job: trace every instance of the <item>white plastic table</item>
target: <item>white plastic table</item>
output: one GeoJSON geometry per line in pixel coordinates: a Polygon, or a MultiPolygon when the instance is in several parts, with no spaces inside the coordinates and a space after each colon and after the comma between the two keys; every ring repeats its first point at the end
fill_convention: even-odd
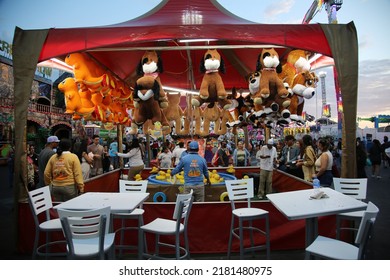
{"type": "Polygon", "coordinates": [[[329,188],[320,188],[319,190],[324,192],[329,197],[318,199],[310,199],[310,196],[316,191],[313,189],[302,190],[280,193],[268,194],[267,197],[276,208],[281,212],[290,220],[305,219],[306,221],[306,247],[312,243],[318,234],[318,217],[353,211],[366,210],[367,204],[363,202],[329,188]]]}
{"type": "MultiPolygon", "coordinates": [[[[147,199],[149,197],[149,193],[120,193],[98,192],[88,192],[62,203],[55,206],[55,209],[82,210],[87,210],[99,208],[109,206],[111,207],[111,213],[120,213],[131,212],[147,199]]],[[[139,246],[138,254],[139,258],[142,256],[141,247],[139,246]]],[[[139,233],[138,238],[138,242],[143,240],[139,233]]]]}
{"type": "Polygon", "coordinates": [[[99,192],[88,192],[67,201],[59,204],[54,207],[56,209],[83,210],[87,210],[99,208],[109,206],[111,207],[111,213],[116,213],[131,212],[142,203],[149,197],[149,193],[121,193],[99,192]]]}

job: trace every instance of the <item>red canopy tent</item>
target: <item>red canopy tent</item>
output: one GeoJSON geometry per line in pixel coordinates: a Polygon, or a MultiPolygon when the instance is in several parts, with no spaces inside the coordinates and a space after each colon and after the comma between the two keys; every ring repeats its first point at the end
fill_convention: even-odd
{"type": "Polygon", "coordinates": [[[37,63],[52,58],[63,58],[66,54],[74,52],[86,52],[118,77],[131,84],[134,80],[136,67],[145,50],[151,49],[160,51],[164,66],[164,73],[160,76],[163,85],[191,90],[199,88],[202,76],[197,69],[202,56],[207,48],[218,48],[225,61],[227,72],[223,77],[226,88],[248,88],[244,76],[255,69],[257,57],[263,47],[274,46],[282,57],[292,49],[303,49],[333,57],[338,74],[344,103],[343,148],[342,177],[355,177],[355,150],[354,141],[345,141],[356,137],[357,80],[358,74],[358,47],[356,30],[353,22],[346,24],[308,24],[304,25],[260,24],[248,21],[230,13],[214,0],[165,0],[154,9],[138,18],[114,25],[99,27],[33,30],[23,30],[17,27],[15,31],[13,46],[13,56],[15,83],[15,110],[16,122],[15,137],[16,141],[15,198],[26,197],[25,193],[26,178],[25,149],[26,122],[28,101],[34,73],[37,63]],[[205,42],[191,43],[182,43],[181,39],[201,39],[205,42]]]}
{"type": "Polygon", "coordinates": [[[332,56],[332,52],[320,25],[264,25],[251,22],[235,16],[226,10],[215,1],[183,1],[172,0],[164,1],[153,10],[141,17],[118,24],[104,27],[57,29],[50,29],[40,52],[39,62],[54,57],[64,56],[69,53],[83,51],[88,53],[123,80],[128,80],[135,76],[135,69],[143,52],[147,49],[160,50],[165,70],[161,77],[163,84],[186,89],[190,89],[195,86],[190,82],[195,82],[196,88],[200,85],[202,74],[196,70],[191,74],[192,69],[197,68],[205,50],[209,47],[216,47],[220,49],[225,60],[227,72],[224,76],[224,81],[226,88],[239,87],[247,88],[247,83],[243,77],[255,68],[257,57],[263,46],[270,45],[277,47],[281,56],[294,48],[304,49],[332,56]],[[183,39],[206,40],[198,43],[181,43],[183,39]]]}

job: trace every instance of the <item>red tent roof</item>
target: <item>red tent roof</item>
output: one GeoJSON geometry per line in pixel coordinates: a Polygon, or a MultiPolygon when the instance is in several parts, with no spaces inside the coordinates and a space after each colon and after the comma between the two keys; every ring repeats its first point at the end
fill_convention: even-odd
{"type": "Polygon", "coordinates": [[[102,64],[122,79],[133,82],[136,67],[142,55],[147,48],[159,50],[164,66],[164,72],[161,76],[162,84],[168,86],[191,89],[199,88],[203,74],[198,71],[201,59],[208,45],[212,48],[218,46],[226,67],[226,73],[223,77],[226,88],[238,87],[248,88],[244,76],[255,69],[257,58],[263,45],[279,46],[278,51],[282,57],[290,48],[304,49],[332,56],[329,45],[320,25],[271,25],[254,23],[236,16],[232,14],[213,0],[166,0],[151,11],[138,18],[111,26],[82,28],[50,29],[40,54],[39,61],[55,57],[60,57],[72,52],[86,51],[102,64]],[[216,41],[188,44],[180,43],[180,39],[212,39],[216,41]]]}
{"type": "MultiPolygon", "coordinates": [[[[214,0],[166,0],[150,12],[136,19],[115,25],[100,27],[40,30],[23,30],[17,27],[14,34],[13,51],[15,106],[15,116],[19,116],[15,121],[16,159],[25,158],[23,143],[28,101],[35,69],[37,63],[55,57],[62,58],[68,53],[85,51],[119,77],[132,83],[136,77],[135,70],[145,49],[154,49],[159,51],[163,61],[165,71],[161,76],[162,85],[191,89],[198,89],[203,75],[197,71],[202,56],[206,48],[218,48],[225,61],[227,73],[222,76],[226,88],[237,87],[247,88],[247,83],[243,77],[255,68],[257,57],[264,45],[278,46],[277,50],[282,58],[291,49],[303,49],[326,55],[334,59],[342,92],[344,111],[343,138],[342,177],[354,177],[356,172],[355,151],[354,141],[345,141],[356,137],[356,129],[358,62],[358,46],[356,29],[353,22],[345,24],[266,25],[254,23],[237,17],[225,10],[214,0]],[[210,46],[204,43],[190,44],[180,43],[179,39],[216,39],[209,42],[210,46]]],[[[21,178],[19,168],[16,168],[15,178],[21,178]]],[[[19,159],[15,166],[22,166],[19,159]]],[[[23,182],[15,182],[19,186],[23,186],[23,182]]]]}

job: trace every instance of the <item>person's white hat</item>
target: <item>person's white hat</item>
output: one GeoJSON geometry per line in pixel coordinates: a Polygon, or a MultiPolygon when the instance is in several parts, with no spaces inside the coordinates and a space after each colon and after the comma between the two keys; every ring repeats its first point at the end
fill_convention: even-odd
{"type": "Polygon", "coordinates": [[[47,139],[47,143],[52,143],[56,142],[56,143],[60,142],[60,141],[57,136],[49,136],[47,139]]]}
{"type": "Polygon", "coordinates": [[[271,137],[267,142],[268,145],[274,145],[274,141],[271,137]]]}

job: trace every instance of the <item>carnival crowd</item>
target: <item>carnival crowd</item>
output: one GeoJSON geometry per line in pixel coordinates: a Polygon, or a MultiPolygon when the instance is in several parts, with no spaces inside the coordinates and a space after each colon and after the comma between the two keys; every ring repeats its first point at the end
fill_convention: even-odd
{"type": "MultiPolygon", "coordinates": [[[[250,140],[246,146],[244,141],[231,139],[224,137],[204,139],[202,155],[209,167],[216,166],[224,167],[257,166],[268,173],[259,177],[269,178],[271,169],[278,169],[310,182],[315,178],[319,178],[322,185],[330,185],[333,177],[339,177],[340,173],[342,146],[341,138],[335,140],[331,137],[313,138],[309,135],[301,135],[298,140],[290,134],[281,139],[271,139],[266,143],[262,140],[250,140]]],[[[121,159],[125,168],[134,169],[129,175],[131,177],[138,173],[147,166],[154,166],[165,169],[172,169],[178,165],[182,157],[188,153],[190,140],[177,139],[151,140],[148,147],[145,138],[123,139],[121,152],[116,138],[109,142],[100,138],[98,134],[90,138],[74,140],[68,151],[77,155],[81,167],[83,181],[121,167],[121,159]]],[[[356,138],[356,150],[357,178],[363,178],[370,176],[377,179],[381,179],[381,168],[388,168],[390,164],[390,158],[386,155],[385,150],[390,147],[390,143],[386,135],[381,143],[378,139],[369,140],[356,138]],[[370,170],[368,176],[365,170],[370,170]]],[[[60,140],[55,136],[50,136],[47,140],[45,147],[40,153],[36,153],[34,144],[29,144],[27,148],[28,182],[28,189],[31,190],[46,185],[44,171],[50,159],[56,152],[60,140]]],[[[13,166],[12,154],[9,158],[10,173],[13,166]]],[[[263,190],[273,188],[265,182],[263,190]]],[[[259,192],[258,197],[264,197],[267,191],[259,192]]]]}

